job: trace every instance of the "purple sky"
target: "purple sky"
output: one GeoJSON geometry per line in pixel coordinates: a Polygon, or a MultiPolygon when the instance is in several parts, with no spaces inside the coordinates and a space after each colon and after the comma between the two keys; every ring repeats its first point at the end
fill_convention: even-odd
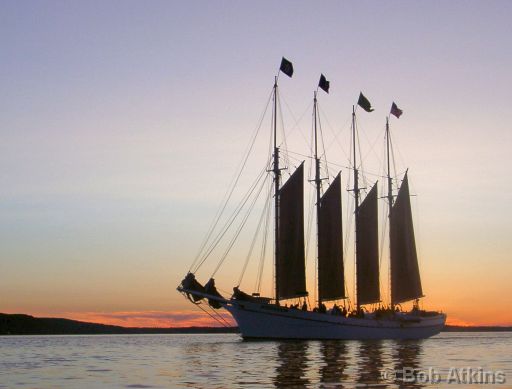
{"type": "MultiPolygon", "coordinates": [[[[186,306],[174,288],[189,267],[267,100],[280,58],[284,55],[295,63],[295,77],[281,80],[281,94],[297,118],[303,115],[293,148],[307,155],[308,149],[299,134],[309,137],[311,95],[322,71],[331,82],[331,94],[319,96],[328,140],[339,132],[345,143],[351,108],[361,89],[372,102],[376,112],[358,117],[368,170],[379,170],[371,146],[377,138],[376,150],[379,154],[385,117],[393,100],[405,111],[401,119],[392,123],[401,168],[410,167],[412,188],[417,197],[425,290],[435,304],[457,311],[458,318],[475,322],[464,300],[483,282],[477,304],[499,300],[500,306],[511,306],[512,289],[504,274],[512,274],[510,237],[512,209],[508,204],[512,187],[510,176],[512,136],[512,44],[511,1],[327,1],[323,2],[295,1],[150,1],[4,1],[0,3],[0,109],[0,311],[40,312],[169,310],[186,306]],[[458,313],[461,303],[468,309],[458,313]]],[[[338,145],[328,147],[328,157],[343,164],[348,157],[338,145]]],[[[233,274],[238,274],[240,266],[232,261],[233,274]]]]}

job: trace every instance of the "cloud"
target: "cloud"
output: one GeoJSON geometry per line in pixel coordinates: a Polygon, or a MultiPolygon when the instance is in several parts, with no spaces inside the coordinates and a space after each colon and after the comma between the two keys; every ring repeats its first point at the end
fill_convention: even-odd
{"type": "Polygon", "coordinates": [[[218,327],[223,325],[218,321],[232,325],[236,325],[231,316],[226,312],[214,312],[211,317],[206,312],[187,310],[181,310],[179,311],[132,311],[110,312],[63,312],[60,316],[75,320],[128,327],[163,327],[161,328],[174,327],[207,326],[218,327]],[[214,317],[219,320],[215,320],[214,317]]]}
{"type": "Polygon", "coordinates": [[[461,326],[465,327],[477,325],[475,323],[464,320],[454,317],[448,316],[447,319],[446,324],[449,325],[457,326],[461,326]]]}

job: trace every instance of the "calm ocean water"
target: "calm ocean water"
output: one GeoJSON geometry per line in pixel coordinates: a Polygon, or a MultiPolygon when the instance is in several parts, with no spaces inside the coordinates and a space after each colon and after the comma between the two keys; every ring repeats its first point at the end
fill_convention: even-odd
{"type": "Polygon", "coordinates": [[[283,342],[275,341],[243,342],[238,335],[133,335],[59,336],[18,336],[0,337],[0,388],[251,388],[283,387],[296,388],[337,388],[368,387],[393,388],[466,388],[512,388],[512,333],[444,333],[433,338],[421,341],[331,341],[283,342]]]}

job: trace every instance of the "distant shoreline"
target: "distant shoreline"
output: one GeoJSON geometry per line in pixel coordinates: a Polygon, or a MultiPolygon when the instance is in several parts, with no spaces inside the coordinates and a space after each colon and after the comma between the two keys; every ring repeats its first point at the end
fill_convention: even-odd
{"type": "MultiPolygon", "coordinates": [[[[92,323],[78,321],[60,318],[37,318],[29,315],[21,314],[6,314],[0,313],[0,335],[61,335],[124,334],[194,334],[225,333],[238,333],[238,327],[174,327],[164,328],[142,327],[126,327],[92,323]]],[[[447,325],[443,331],[446,332],[507,332],[512,331],[512,327],[494,326],[451,326],[447,325]]]]}

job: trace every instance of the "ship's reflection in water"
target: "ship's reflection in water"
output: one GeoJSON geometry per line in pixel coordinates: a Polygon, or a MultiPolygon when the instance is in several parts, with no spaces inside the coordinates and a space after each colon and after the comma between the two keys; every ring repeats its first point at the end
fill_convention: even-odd
{"type": "Polygon", "coordinates": [[[357,357],[357,382],[358,384],[374,386],[382,382],[383,377],[382,373],[384,366],[382,354],[383,344],[382,346],[382,341],[377,340],[377,341],[360,341],[357,357]]]}
{"type": "Polygon", "coordinates": [[[411,388],[419,388],[423,386],[421,379],[415,378],[421,366],[420,361],[422,350],[422,340],[409,341],[405,340],[393,342],[393,348],[395,353],[393,357],[395,377],[395,382],[400,388],[404,387],[411,388]]]}
{"type": "Polygon", "coordinates": [[[308,352],[309,342],[303,341],[284,341],[279,343],[277,348],[278,360],[278,364],[274,382],[276,387],[281,388],[281,387],[294,388],[308,387],[310,383],[307,377],[306,377],[308,365],[308,352]]]}
{"type": "Polygon", "coordinates": [[[324,364],[320,369],[320,387],[325,388],[343,388],[343,383],[347,381],[348,377],[346,370],[348,359],[347,353],[348,349],[346,342],[342,341],[334,341],[323,341],[320,345],[320,353],[324,364]]]}
{"type": "Polygon", "coordinates": [[[354,387],[391,388],[419,388],[423,386],[420,380],[414,380],[412,371],[421,369],[422,341],[285,341],[277,343],[276,352],[276,369],[273,382],[276,388],[304,388],[308,387],[323,388],[350,388],[354,387]]]}

